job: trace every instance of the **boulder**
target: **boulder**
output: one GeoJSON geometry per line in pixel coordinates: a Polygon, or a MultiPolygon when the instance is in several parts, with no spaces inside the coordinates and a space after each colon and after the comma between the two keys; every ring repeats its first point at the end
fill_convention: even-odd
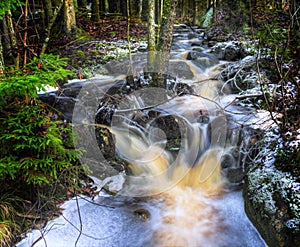
{"type": "Polygon", "coordinates": [[[192,60],[193,63],[198,67],[203,70],[204,70],[217,64],[218,64],[218,60],[216,56],[213,54],[203,52],[195,51],[190,51],[188,54],[186,59],[188,60],[192,60]]]}
{"type": "Polygon", "coordinates": [[[194,74],[188,64],[183,61],[181,61],[171,60],[169,64],[169,73],[173,76],[181,78],[192,79],[194,76],[194,74]]]}
{"type": "Polygon", "coordinates": [[[274,247],[281,247],[300,246],[300,183],[298,182],[288,173],[277,170],[272,164],[271,160],[274,153],[266,151],[272,155],[265,156],[264,161],[261,160],[251,168],[248,171],[245,181],[244,189],[245,211],[249,218],[258,230],[268,245],[274,247]]]}
{"type": "Polygon", "coordinates": [[[226,42],[222,43],[218,43],[216,44],[212,47],[210,52],[216,55],[220,60],[233,61],[237,61],[245,57],[247,53],[243,48],[243,44],[239,42],[226,42]]]}

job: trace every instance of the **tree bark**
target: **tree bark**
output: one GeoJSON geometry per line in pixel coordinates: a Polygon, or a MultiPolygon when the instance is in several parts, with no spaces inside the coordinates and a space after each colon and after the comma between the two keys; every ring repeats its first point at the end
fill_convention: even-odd
{"type": "Polygon", "coordinates": [[[23,68],[26,64],[27,62],[27,31],[28,25],[27,21],[28,11],[28,0],[25,0],[24,15],[24,27],[23,44],[24,48],[23,61],[23,68]]]}
{"type": "Polygon", "coordinates": [[[3,75],[5,68],[4,62],[3,51],[2,41],[2,37],[0,35],[0,76],[3,75]]]}
{"type": "Polygon", "coordinates": [[[4,38],[4,43],[3,48],[8,52],[7,57],[8,55],[8,60],[7,60],[10,65],[14,65],[16,69],[19,68],[19,56],[18,49],[17,40],[14,28],[10,10],[8,10],[6,15],[4,16],[3,21],[3,29],[5,40],[4,38]]]}
{"type": "Polygon", "coordinates": [[[158,49],[157,49],[160,53],[160,66],[159,64],[160,73],[164,74],[168,74],[169,60],[170,52],[172,43],[173,33],[173,29],[174,21],[176,16],[176,12],[177,0],[167,0],[169,1],[165,1],[166,6],[165,4],[164,14],[165,18],[163,20],[160,32],[158,47],[158,49]]]}
{"type": "Polygon", "coordinates": [[[40,55],[44,54],[48,45],[50,38],[51,30],[61,9],[64,3],[64,2],[65,1],[61,0],[60,4],[57,8],[57,11],[53,13],[53,15],[50,21],[49,22],[47,27],[45,31],[46,33],[46,37],[43,44],[40,55]]]}
{"type": "Polygon", "coordinates": [[[148,0],[148,57],[147,66],[146,70],[149,71],[153,72],[155,65],[155,42],[156,44],[155,39],[156,34],[155,31],[155,0],[148,0]]]}
{"type": "MultiPolygon", "coordinates": [[[[75,8],[73,0],[64,0],[64,30],[66,35],[68,36],[72,34],[73,34],[76,29],[76,23],[75,8]]],[[[98,12],[99,14],[99,11],[98,12]]]]}
{"type": "Polygon", "coordinates": [[[100,20],[99,5],[99,0],[92,0],[91,20],[95,22],[99,22],[100,20]]]}
{"type": "Polygon", "coordinates": [[[203,14],[203,12],[201,8],[201,1],[199,0],[195,0],[195,6],[194,21],[194,25],[199,25],[197,26],[201,25],[201,18],[203,14]]]}
{"type": "Polygon", "coordinates": [[[52,4],[51,0],[43,0],[45,15],[45,26],[47,26],[52,18],[53,16],[52,4]]]}
{"type": "Polygon", "coordinates": [[[138,19],[141,19],[142,15],[143,5],[143,0],[139,0],[138,3],[138,15],[137,13],[138,19]]]}

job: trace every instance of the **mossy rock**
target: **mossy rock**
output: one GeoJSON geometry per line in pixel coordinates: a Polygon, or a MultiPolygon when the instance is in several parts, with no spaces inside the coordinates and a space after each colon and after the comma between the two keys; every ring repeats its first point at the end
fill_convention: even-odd
{"type": "Polygon", "coordinates": [[[274,247],[279,247],[300,246],[300,188],[299,183],[295,182],[290,174],[279,171],[274,168],[260,166],[248,171],[245,181],[244,193],[245,205],[245,211],[249,218],[256,227],[268,245],[274,247]]]}

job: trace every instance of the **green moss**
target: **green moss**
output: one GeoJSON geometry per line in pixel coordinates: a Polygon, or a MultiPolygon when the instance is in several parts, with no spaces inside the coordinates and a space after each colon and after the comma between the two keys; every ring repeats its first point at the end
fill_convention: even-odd
{"type": "Polygon", "coordinates": [[[84,58],[86,56],[84,52],[82,50],[78,50],[76,51],[77,55],[78,55],[82,58],[84,58]]]}

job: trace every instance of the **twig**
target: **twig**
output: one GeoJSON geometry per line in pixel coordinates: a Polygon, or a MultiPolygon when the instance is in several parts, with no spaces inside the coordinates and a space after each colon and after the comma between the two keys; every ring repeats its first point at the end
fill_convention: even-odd
{"type": "Polygon", "coordinates": [[[169,102],[173,99],[179,96],[178,95],[177,93],[176,95],[175,95],[168,99],[162,102],[160,102],[156,104],[144,107],[142,107],[134,109],[129,109],[119,110],[115,110],[116,113],[125,113],[139,111],[143,111],[151,109],[159,106],[169,102]]]}
{"type": "Polygon", "coordinates": [[[49,21],[48,26],[46,30],[47,36],[44,41],[40,55],[43,55],[45,52],[48,45],[50,39],[52,26],[53,26],[55,22],[57,17],[59,14],[62,7],[64,3],[64,1],[61,1],[60,5],[57,8],[57,10],[54,14],[53,12],[53,16],[51,20],[49,21]]]}
{"type": "Polygon", "coordinates": [[[236,101],[245,99],[249,98],[253,98],[262,96],[262,94],[245,94],[247,95],[242,95],[236,96],[234,100],[229,103],[229,104],[224,107],[224,110],[228,107],[235,103],[236,101]]]}
{"type": "Polygon", "coordinates": [[[258,75],[260,88],[266,104],[267,106],[267,108],[270,114],[271,118],[278,127],[279,125],[276,119],[274,118],[273,113],[270,107],[269,102],[265,93],[263,86],[264,85],[262,81],[260,69],[259,62],[259,56],[257,56],[256,60],[256,64],[258,75]]]}
{"type": "Polygon", "coordinates": [[[76,203],[78,215],[80,224],[79,234],[75,242],[75,247],[76,247],[81,236],[82,235],[83,225],[81,216],[79,204],[78,199],[76,194],[76,203]]]}

